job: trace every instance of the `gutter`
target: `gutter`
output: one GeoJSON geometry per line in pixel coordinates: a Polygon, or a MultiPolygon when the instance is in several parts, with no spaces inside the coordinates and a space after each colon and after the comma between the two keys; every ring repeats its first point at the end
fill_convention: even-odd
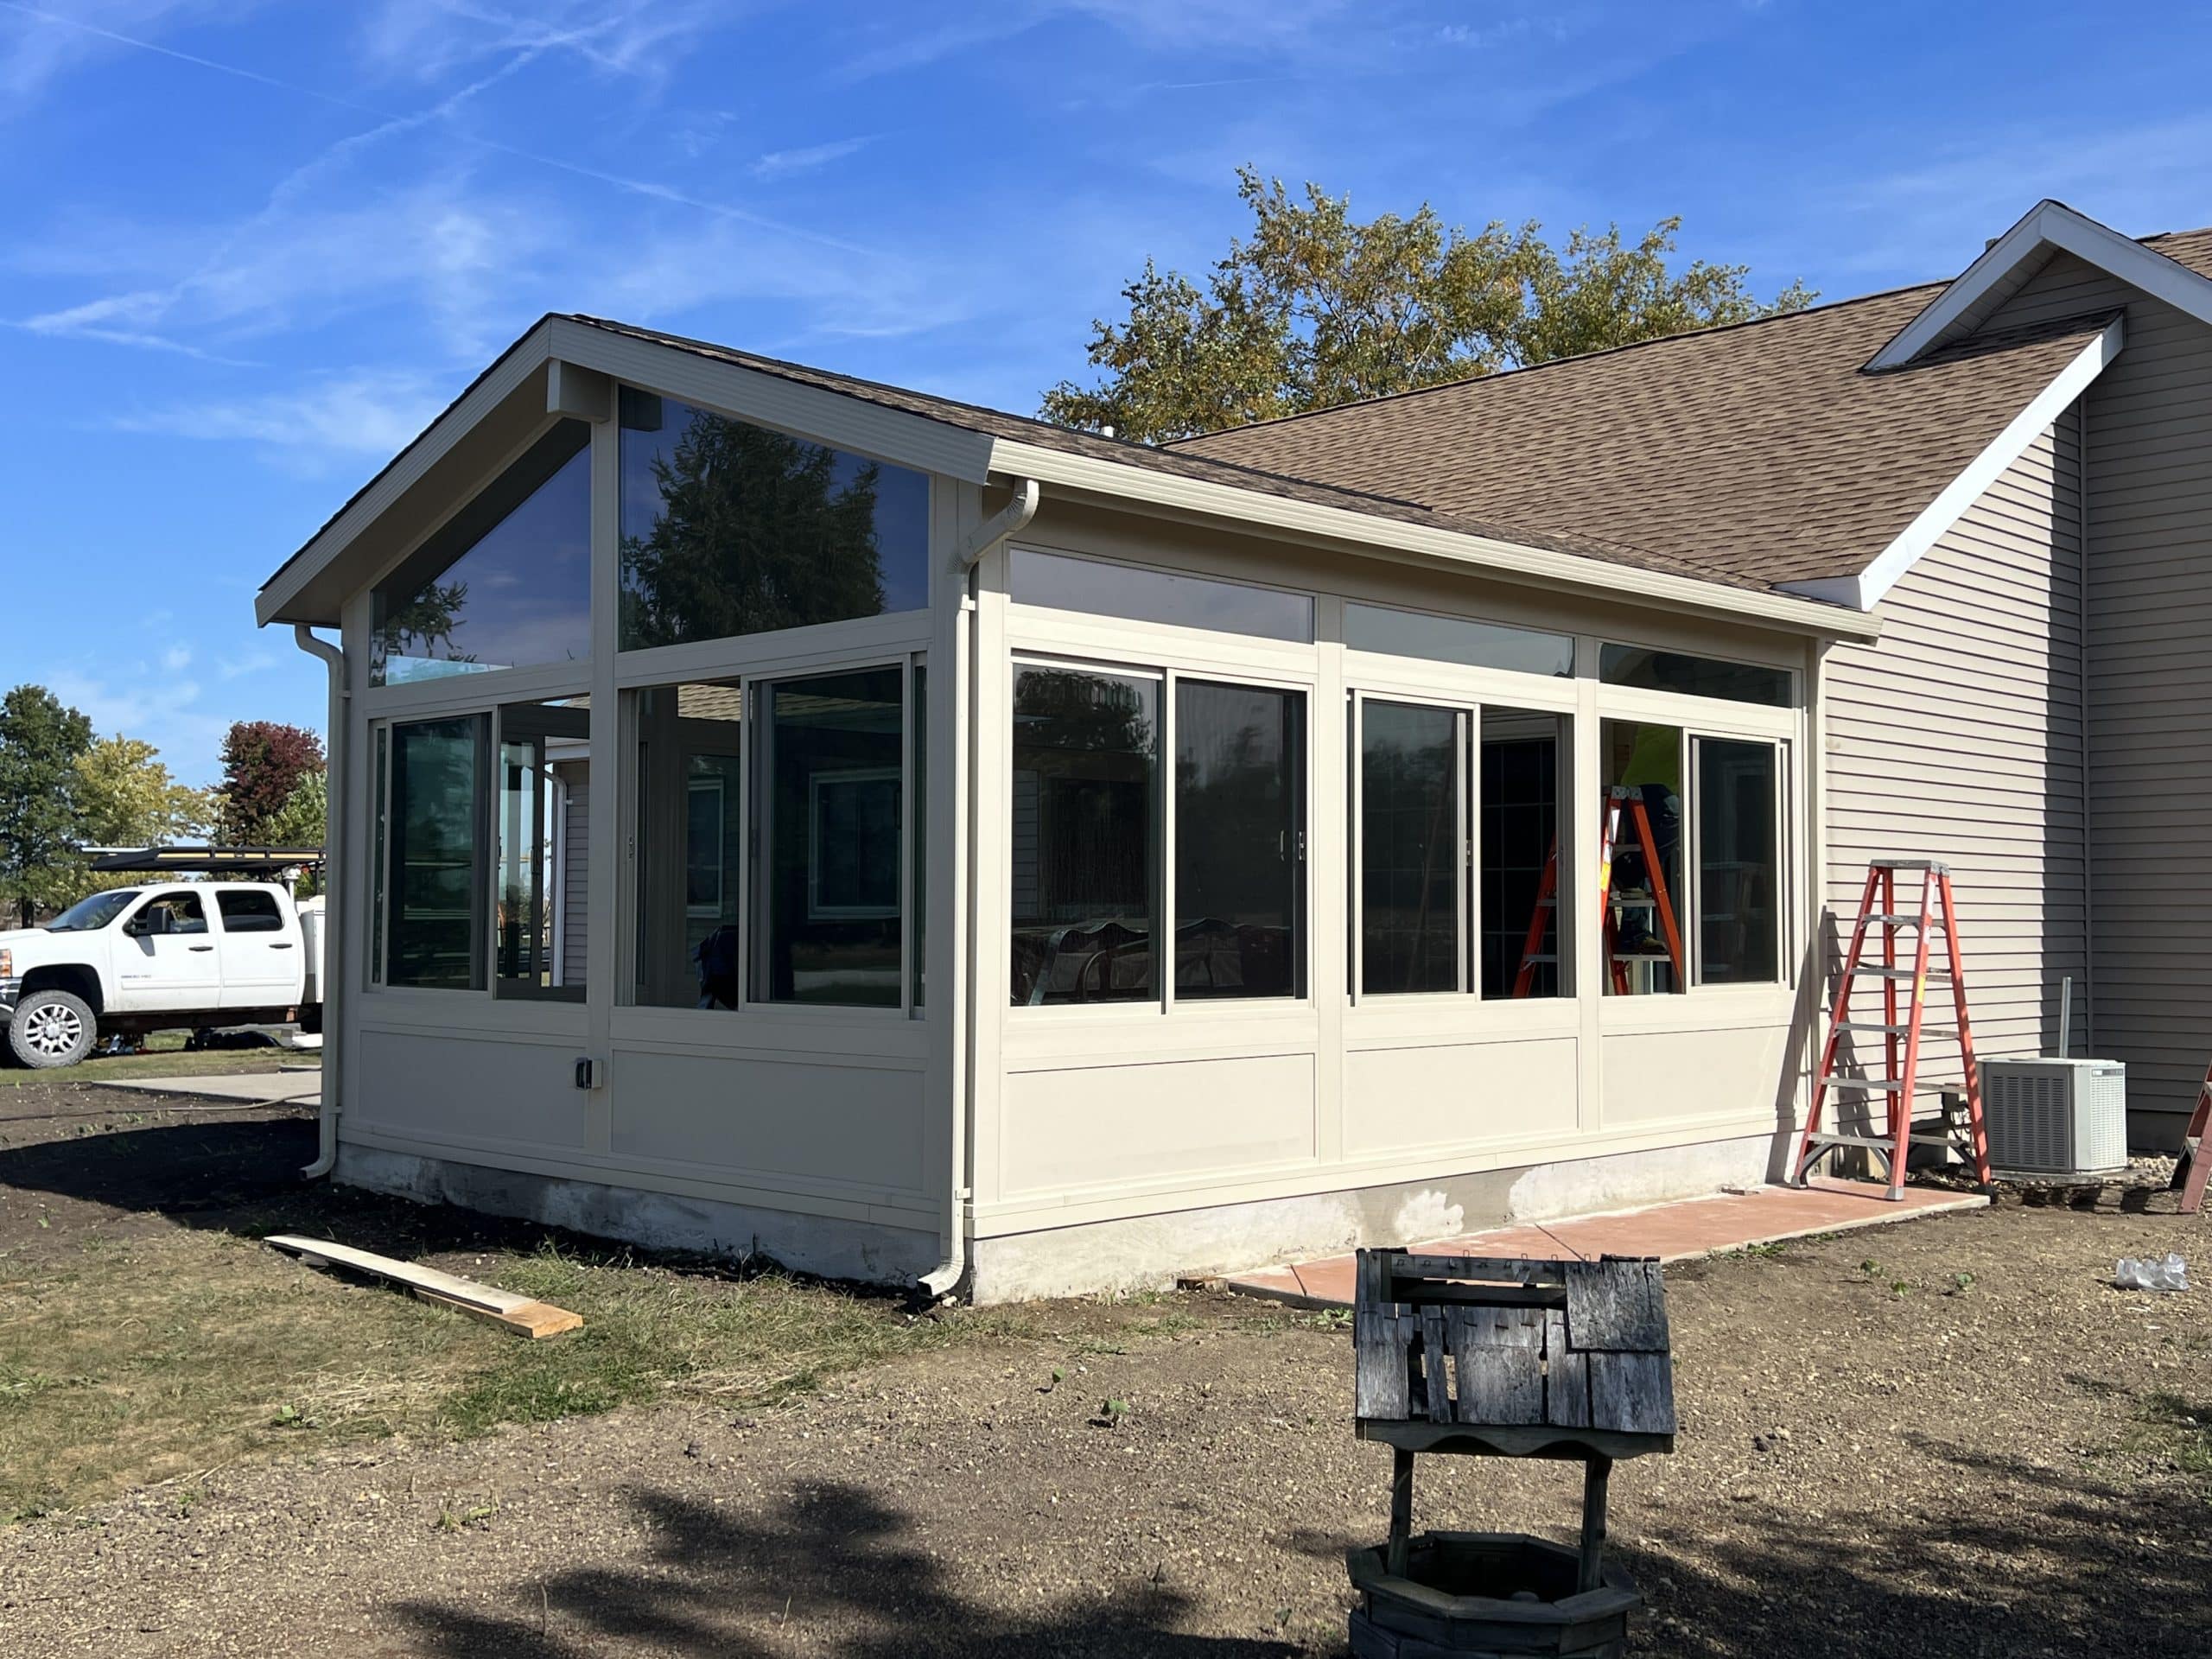
{"type": "MultiPolygon", "coordinates": [[[[950,1102],[948,1178],[944,1225],[944,1256],[937,1268],[917,1277],[917,1287],[933,1302],[953,1294],[968,1272],[968,1204],[972,1195],[968,1156],[971,1134],[975,1009],[969,997],[960,1008],[969,1063],[960,1066],[950,1102]]],[[[1041,500],[1041,486],[1034,477],[1016,478],[1011,501],[965,537],[953,554],[954,569],[963,580],[959,603],[972,628],[976,612],[972,580],[976,565],[989,551],[1024,529],[1033,519],[1041,500]]],[[[976,653],[971,639],[966,642],[971,664],[976,653]]],[[[956,795],[967,785],[957,785],[956,795]]]]}
{"type": "Polygon", "coordinates": [[[346,737],[350,696],[344,651],[317,637],[305,623],[293,625],[297,647],[324,661],[328,683],[327,776],[335,783],[329,790],[324,854],[325,882],[321,998],[324,1013],[318,1156],[300,1172],[303,1180],[328,1176],[337,1159],[343,1052],[342,976],[346,957],[343,925],[342,846],[346,820],[346,737]]]}

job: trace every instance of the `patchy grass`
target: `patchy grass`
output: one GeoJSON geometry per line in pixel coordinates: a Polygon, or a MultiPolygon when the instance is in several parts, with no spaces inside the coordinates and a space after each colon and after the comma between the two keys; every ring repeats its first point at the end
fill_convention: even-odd
{"type": "Polygon", "coordinates": [[[810,1389],[823,1378],[899,1354],[1023,1332],[1021,1316],[988,1312],[917,1316],[893,1302],[774,1274],[747,1278],[673,1268],[617,1251],[588,1255],[555,1243],[449,1260],[442,1265],[582,1313],[582,1330],[537,1343],[377,1284],[353,1282],[308,1268],[238,1232],[182,1229],[126,1241],[103,1240],[36,1268],[0,1260],[0,1521],[53,1513],[139,1484],[174,1480],[182,1503],[200,1475],[233,1460],[335,1447],[389,1435],[453,1440],[498,1427],[677,1397],[755,1408],[810,1389]]]}
{"type": "Polygon", "coordinates": [[[2171,1457],[2175,1466],[2183,1473],[2202,1478],[2212,1478],[2212,1401],[2193,1402],[2171,1392],[2150,1392],[2139,1401],[2135,1415],[2143,1438],[2171,1457]]]}
{"type": "Polygon", "coordinates": [[[265,1047],[182,1052],[183,1033],[162,1033],[149,1038],[147,1052],[116,1056],[97,1056],[62,1071],[41,1071],[16,1065],[10,1058],[0,1062],[0,1088],[61,1083],[89,1085],[143,1077],[270,1073],[290,1067],[311,1067],[316,1063],[314,1052],[265,1047]],[[157,1049],[152,1045],[169,1039],[157,1049]]]}

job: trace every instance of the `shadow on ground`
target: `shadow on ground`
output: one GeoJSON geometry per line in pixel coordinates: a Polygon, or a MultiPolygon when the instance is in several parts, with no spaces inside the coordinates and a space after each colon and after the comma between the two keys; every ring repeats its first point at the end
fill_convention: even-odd
{"type": "Polygon", "coordinates": [[[2062,1659],[2202,1653],[2212,1625],[2212,1539],[2207,1539],[2208,1495],[2202,1484],[2178,1480],[2130,1490],[2078,1468],[2063,1471],[1966,1449],[1930,1436],[1908,1437],[1928,1461],[1925,1479],[1877,1508],[1811,1515],[1757,1503],[1740,1505],[1754,1541],[1703,1545],[1685,1530],[1674,1554],[1658,1538],[1623,1554],[1651,1604],[1638,1650],[1691,1659],[1765,1659],[1777,1655],[1820,1655],[1824,1659],[1994,1659],[2029,1654],[2062,1659]],[[2001,1500],[1961,1513],[1955,1485],[1968,1471],[1981,1483],[1999,1480],[2001,1500]]]}
{"type": "MultiPolygon", "coordinates": [[[[460,1659],[575,1659],[613,1650],[726,1659],[789,1652],[796,1642],[855,1659],[900,1659],[933,1654],[1011,1659],[1061,1656],[1159,1656],[1165,1659],[1273,1659],[1302,1650],[1282,1641],[1179,1633],[1197,1605],[1189,1593],[1141,1580],[1073,1589],[1046,1610],[1014,1610],[965,1596],[947,1583],[943,1564],[918,1542],[912,1518],[851,1484],[826,1484],[802,1493],[784,1516],[764,1525],[663,1491],[632,1491],[626,1501],[656,1540],[645,1560],[627,1570],[580,1566],[524,1587],[512,1613],[486,1612],[420,1601],[400,1602],[393,1611],[418,1634],[418,1651],[460,1659]]],[[[1030,1587],[1008,1576],[1007,1601],[1033,1601],[1030,1587]]]]}
{"type": "MultiPolygon", "coordinates": [[[[2049,1471],[1929,1443],[1927,1487],[1904,1498],[1942,1503],[1949,1463],[2019,1484],[2024,1502],[1969,1518],[1916,1516],[1899,1510],[1815,1517],[1757,1508],[1732,1516],[1739,1541],[1719,1544],[1686,1533],[1675,1549],[1656,1537],[1620,1552],[1649,1598],[1632,1651],[1695,1659],[1770,1659],[1778,1654],[1856,1659],[1995,1659],[1997,1656],[2162,1656],[2198,1650],[2212,1622],[2212,1559],[2202,1490],[2181,1484],[2148,1496],[2075,1476],[2060,1494],[2049,1471]],[[2040,1546],[2045,1523],[2058,1522],[2075,1552],[2040,1546]]],[[[578,1567],[509,1589],[512,1611],[407,1599],[390,1605],[416,1651],[464,1659],[571,1659],[611,1652],[741,1659],[803,1649],[874,1659],[919,1656],[1164,1656],[1170,1659],[1248,1659],[1318,1650],[1262,1637],[1192,1633],[1226,1621],[1206,1597],[1101,1566],[1096,1583],[1057,1593],[1040,1609],[1030,1565],[1009,1569],[1002,1597],[958,1590],[910,1516],[849,1484],[811,1487],[766,1522],[654,1490],[633,1490],[625,1499],[653,1541],[626,1567],[578,1567]]],[[[1313,1528],[1280,1539],[1332,1588],[1342,1584],[1342,1540],[1313,1528]]]]}

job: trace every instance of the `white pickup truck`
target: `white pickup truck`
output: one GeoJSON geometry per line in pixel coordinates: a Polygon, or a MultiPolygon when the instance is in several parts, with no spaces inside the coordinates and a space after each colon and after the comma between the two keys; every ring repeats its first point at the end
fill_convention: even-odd
{"type": "Polygon", "coordinates": [[[155,881],[94,893],[40,929],[0,931],[0,1016],[6,1019],[8,1048],[22,1065],[44,1069],[70,1066],[90,1056],[101,1035],[296,1022],[306,1032],[321,1029],[321,899],[295,902],[287,888],[265,882],[155,881]]]}

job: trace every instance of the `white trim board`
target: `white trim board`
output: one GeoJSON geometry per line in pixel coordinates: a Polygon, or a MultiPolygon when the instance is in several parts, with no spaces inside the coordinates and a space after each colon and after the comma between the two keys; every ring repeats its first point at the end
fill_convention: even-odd
{"type": "Polygon", "coordinates": [[[1946,340],[1954,326],[1971,319],[1975,308],[2033,261],[2054,249],[2065,251],[2202,321],[2212,324],[2212,279],[2056,201],[2042,200],[1989,247],[1865,365],[1870,372],[1902,367],[1946,340]]]}
{"type": "Polygon", "coordinates": [[[1872,611],[1897,583],[2082,392],[2124,347],[2124,321],[2116,316],[1911,522],[1872,563],[1856,575],[1783,584],[1788,592],[1867,612],[1872,611]]]}

